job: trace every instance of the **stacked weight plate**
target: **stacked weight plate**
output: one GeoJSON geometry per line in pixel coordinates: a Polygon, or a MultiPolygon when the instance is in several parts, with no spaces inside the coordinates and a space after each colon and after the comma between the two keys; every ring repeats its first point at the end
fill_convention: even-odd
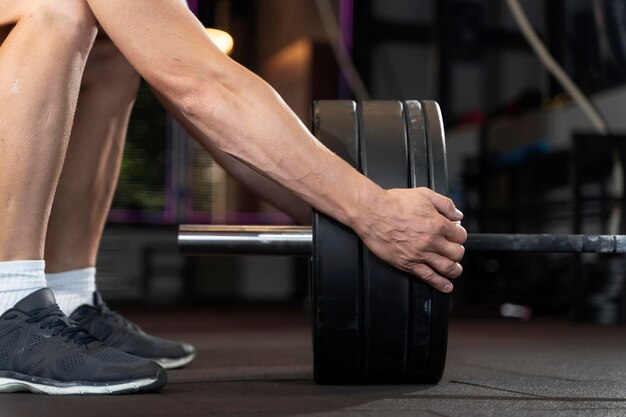
{"type": "MultiPolygon", "coordinates": [[[[314,239],[311,267],[311,290],[313,309],[314,354],[315,380],[319,383],[355,383],[361,380],[362,344],[362,311],[360,241],[353,231],[327,216],[316,212],[312,219],[314,239]]],[[[356,104],[351,101],[325,101],[313,103],[312,120],[314,134],[322,143],[355,168],[358,168],[358,121],[356,104]]]]}
{"type": "MultiPolygon", "coordinates": [[[[448,298],[418,279],[391,267],[374,256],[351,230],[319,212],[313,212],[313,226],[312,289],[315,381],[324,384],[396,383],[435,383],[440,380],[444,368],[447,342],[448,298]]],[[[437,103],[412,101],[370,101],[357,104],[352,101],[321,101],[313,104],[312,131],[322,143],[384,189],[428,186],[443,194],[447,194],[447,172],[441,115],[437,103]]]]}

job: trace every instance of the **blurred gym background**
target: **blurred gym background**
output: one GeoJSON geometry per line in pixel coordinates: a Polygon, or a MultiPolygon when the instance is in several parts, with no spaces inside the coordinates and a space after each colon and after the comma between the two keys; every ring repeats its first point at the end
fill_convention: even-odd
{"type": "MultiPolygon", "coordinates": [[[[522,1],[522,6],[542,41],[579,87],[592,100],[610,129],[610,135],[599,135],[585,115],[544,68],[521,33],[503,0],[189,0],[190,7],[206,27],[224,30],[235,39],[231,57],[270,82],[307,125],[311,100],[370,96],[374,99],[435,99],[441,104],[446,126],[451,196],[466,216],[464,223],[469,232],[535,233],[620,233],[622,229],[622,156],[626,127],[626,6],[619,0],[567,0],[522,1]],[[346,62],[338,63],[337,52],[347,52],[357,73],[346,62]],[[361,78],[364,88],[353,89],[361,78]]],[[[274,257],[210,257],[184,258],[178,255],[176,236],[178,223],[247,224],[293,224],[293,220],[253,196],[212,161],[160,107],[147,85],[143,84],[133,113],[119,186],[107,226],[98,263],[100,289],[112,304],[142,303],[160,306],[262,304],[308,308],[308,260],[304,258],[274,257]]],[[[557,316],[612,325],[626,320],[623,285],[626,263],[619,257],[588,255],[468,253],[464,262],[465,272],[454,293],[452,314],[463,316],[504,316],[523,321],[539,316],[557,316]]]]}

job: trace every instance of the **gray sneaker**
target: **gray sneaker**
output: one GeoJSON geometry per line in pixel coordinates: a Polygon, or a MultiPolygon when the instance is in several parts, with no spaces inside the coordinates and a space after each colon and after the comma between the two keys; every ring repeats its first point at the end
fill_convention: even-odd
{"type": "Polygon", "coordinates": [[[94,292],[94,306],[84,305],[78,307],[69,317],[86,329],[94,336],[104,343],[110,346],[131,354],[155,361],[166,369],[180,368],[188,364],[194,359],[196,352],[193,346],[187,343],[158,338],[148,334],[135,324],[130,322],[119,314],[109,309],[98,292],[94,292]]]}
{"type": "Polygon", "coordinates": [[[60,395],[79,394],[112,394],[153,391],[167,384],[166,371],[156,363],[121,351],[103,344],[74,322],[68,319],[55,302],[53,293],[45,287],[29,295],[17,303],[14,308],[7,311],[0,317],[0,392],[30,391],[36,393],[60,395]]]}

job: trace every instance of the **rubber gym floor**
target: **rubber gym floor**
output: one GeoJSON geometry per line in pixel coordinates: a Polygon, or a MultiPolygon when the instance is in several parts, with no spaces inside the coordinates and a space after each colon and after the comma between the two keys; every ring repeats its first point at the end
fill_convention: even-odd
{"type": "Polygon", "coordinates": [[[312,380],[312,363],[309,316],[305,312],[286,310],[243,310],[225,309],[178,311],[147,309],[122,311],[149,332],[194,343],[199,350],[197,359],[185,369],[169,371],[169,384],[157,393],[106,397],[51,397],[25,393],[0,395],[0,417],[34,417],[219,416],[545,416],[626,416],[626,328],[576,324],[566,321],[451,320],[448,363],[443,379],[437,386],[317,386],[312,380]]]}

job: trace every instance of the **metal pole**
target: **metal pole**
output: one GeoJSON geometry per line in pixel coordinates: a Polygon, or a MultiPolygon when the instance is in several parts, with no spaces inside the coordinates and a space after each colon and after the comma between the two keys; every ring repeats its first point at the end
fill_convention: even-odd
{"type": "MultiPolygon", "coordinates": [[[[241,255],[245,254],[264,255],[311,255],[313,237],[311,227],[285,226],[226,226],[204,225],[181,225],[179,235],[179,245],[182,255],[241,255]]],[[[626,253],[626,235],[561,235],[539,234],[470,234],[464,246],[469,251],[518,252],[603,253],[626,253]]]]}
{"type": "Polygon", "coordinates": [[[246,254],[259,255],[310,255],[312,250],[312,231],[310,227],[287,226],[226,226],[204,225],[181,225],[179,232],[178,240],[181,253],[185,255],[242,255],[246,254]]]}
{"type": "Polygon", "coordinates": [[[626,235],[572,235],[562,234],[558,235],[542,234],[470,234],[464,246],[467,250],[505,252],[542,252],[565,253],[626,253],[626,235]]]}

